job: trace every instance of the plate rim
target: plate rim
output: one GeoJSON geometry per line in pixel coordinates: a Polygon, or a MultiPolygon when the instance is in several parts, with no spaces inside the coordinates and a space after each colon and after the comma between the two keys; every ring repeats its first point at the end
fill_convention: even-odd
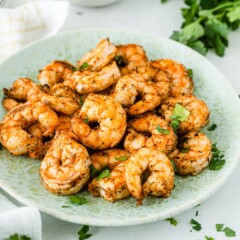
{"type": "MultiPolygon", "coordinates": [[[[204,201],[209,198],[221,188],[227,181],[233,173],[236,165],[240,158],[240,148],[235,154],[232,163],[228,169],[228,171],[224,174],[224,178],[219,179],[217,183],[212,184],[212,187],[202,196],[196,198],[184,204],[180,208],[167,211],[164,214],[151,216],[144,216],[140,218],[131,218],[131,220],[122,220],[116,219],[113,221],[109,220],[91,219],[81,218],[62,212],[58,210],[53,210],[48,207],[45,207],[17,193],[10,187],[8,187],[0,178],[0,187],[16,200],[26,205],[30,206],[35,207],[40,211],[47,214],[62,220],[74,223],[81,224],[86,224],[94,226],[125,226],[136,225],[158,221],[166,218],[175,216],[184,212],[190,209],[204,201]]],[[[139,31],[126,30],[121,28],[117,29],[107,28],[88,28],[90,29],[73,30],[59,33],[53,36],[50,36],[33,42],[24,47],[16,53],[12,55],[0,64],[0,68],[9,62],[10,62],[12,58],[29,48],[33,47],[39,43],[46,41],[53,38],[58,38],[65,35],[71,35],[77,34],[83,32],[98,32],[102,31],[113,32],[124,32],[127,34],[139,34],[139,37],[155,38],[156,40],[169,41],[177,45],[187,51],[191,51],[191,54],[193,54],[204,59],[205,63],[216,71],[222,77],[221,81],[223,81],[231,90],[230,94],[232,98],[234,98],[237,103],[240,110],[240,102],[238,98],[237,94],[235,90],[227,79],[218,68],[205,57],[186,46],[173,40],[153,34],[139,31]]]]}

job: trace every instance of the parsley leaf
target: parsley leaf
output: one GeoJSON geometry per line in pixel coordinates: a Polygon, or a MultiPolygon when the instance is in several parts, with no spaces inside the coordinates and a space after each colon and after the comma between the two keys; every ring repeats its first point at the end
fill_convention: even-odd
{"type": "Polygon", "coordinates": [[[216,230],[219,232],[221,232],[224,226],[224,224],[216,224],[216,230]]]}
{"type": "Polygon", "coordinates": [[[176,226],[178,223],[176,219],[172,218],[167,218],[166,221],[169,221],[171,225],[176,226]]]}
{"type": "Polygon", "coordinates": [[[158,125],[156,129],[158,133],[163,133],[167,135],[171,133],[170,132],[168,129],[163,129],[158,125]]]}
{"type": "Polygon", "coordinates": [[[205,236],[205,240],[214,240],[214,238],[213,237],[209,237],[205,236]]]}
{"type": "Polygon", "coordinates": [[[124,161],[128,159],[128,156],[124,155],[123,155],[119,157],[115,157],[115,160],[120,161],[124,161]]]}
{"type": "Polygon", "coordinates": [[[194,230],[199,231],[202,229],[201,224],[196,221],[193,219],[192,218],[190,222],[194,230]]]}
{"type": "Polygon", "coordinates": [[[92,179],[94,177],[101,172],[101,170],[96,169],[92,163],[90,166],[90,175],[92,179]]]}
{"type": "Polygon", "coordinates": [[[226,228],[225,227],[223,231],[225,232],[225,236],[230,237],[235,237],[236,236],[236,232],[233,230],[227,227],[226,228]]]}
{"type": "Polygon", "coordinates": [[[98,180],[109,177],[110,175],[110,170],[108,169],[106,169],[100,173],[97,178],[97,180],[98,180]]]}
{"type": "Polygon", "coordinates": [[[69,195],[69,199],[72,204],[78,205],[82,205],[87,203],[88,201],[86,198],[80,197],[76,195],[69,195]]]}
{"type": "Polygon", "coordinates": [[[181,151],[180,152],[184,153],[188,153],[189,149],[190,148],[183,148],[179,150],[181,151]]]}
{"type": "Polygon", "coordinates": [[[87,124],[89,123],[89,120],[87,116],[85,119],[82,120],[87,124]]]}
{"type": "Polygon", "coordinates": [[[193,70],[191,69],[187,69],[188,75],[191,79],[193,76],[193,70]]]}
{"type": "Polygon", "coordinates": [[[83,225],[82,227],[78,232],[79,240],[84,240],[89,238],[93,235],[88,233],[89,231],[89,226],[87,225],[83,225]]]}
{"type": "Polygon", "coordinates": [[[31,238],[27,236],[23,235],[13,234],[15,235],[11,235],[7,240],[31,240],[31,238]]]}
{"type": "Polygon", "coordinates": [[[233,8],[233,11],[228,12],[227,16],[230,22],[234,22],[238,20],[240,20],[240,5],[238,8],[237,6],[234,10],[233,8]]]}
{"type": "Polygon", "coordinates": [[[88,66],[89,68],[89,64],[86,62],[85,62],[80,66],[79,70],[82,71],[84,71],[88,66]]]}
{"type": "Polygon", "coordinates": [[[81,96],[79,100],[79,103],[82,107],[84,103],[84,98],[81,96]]]}
{"type": "Polygon", "coordinates": [[[173,167],[174,173],[177,173],[178,171],[178,170],[174,161],[170,159],[170,161],[173,167]]]}
{"type": "Polygon", "coordinates": [[[212,170],[220,170],[223,166],[225,163],[224,155],[220,153],[222,152],[217,148],[216,143],[214,144],[212,144],[212,157],[209,164],[209,169],[212,170]]]}
{"type": "Polygon", "coordinates": [[[217,127],[217,125],[216,124],[212,124],[211,126],[206,129],[209,131],[214,131],[217,127]]]}

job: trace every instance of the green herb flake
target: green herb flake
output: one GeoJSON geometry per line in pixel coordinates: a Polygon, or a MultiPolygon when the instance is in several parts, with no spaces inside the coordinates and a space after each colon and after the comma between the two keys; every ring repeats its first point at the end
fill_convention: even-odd
{"type": "Polygon", "coordinates": [[[79,103],[82,107],[84,103],[84,98],[81,96],[79,100],[79,103]]]}
{"type": "Polygon", "coordinates": [[[170,161],[173,167],[174,173],[177,173],[178,171],[178,170],[175,163],[171,158],[170,161]]]}
{"type": "Polygon", "coordinates": [[[87,225],[83,225],[82,227],[78,232],[79,240],[84,240],[89,238],[93,235],[88,233],[89,231],[89,226],[87,225]]]}
{"type": "Polygon", "coordinates": [[[219,170],[224,166],[225,162],[224,155],[220,153],[222,153],[217,147],[216,143],[212,145],[212,157],[209,164],[209,169],[212,170],[219,170]]]}
{"type": "Polygon", "coordinates": [[[114,60],[115,60],[118,66],[122,67],[126,65],[127,63],[123,56],[117,55],[119,56],[115,56],[114,60]]]}
{"type": "Polygon", "coordinates": [[[225,232],[225,236],[230,237],[235,237],[236,236],[236,232],[230,228],[228,227],[226,227],[226,229],[225,227],[223,231],[225,232]]]}
{"type": "Polygon", "coordinates": [[[83,71],[90,66],[89,65],[87,62],[84,62],[79,69],[81,71],[83,71]]]}
{"type": "Polygon", "coordinates": [[[170,132],[168,129],[163,129],[158,125],[156,128],[157,132],[159,133],[163,133],[167,135],[171,133],[170,132]]]}
{"type": "Polygon", "coordinates": [[[87,116],[85,119],[82,120],[87,124],[89,123],[89,120],[87,116]]]}
{"type": "Polygon", "coordinates": [[[198,212],[197,210],[195,215],[198,216],[198,212]]]}
{"type": "Polygon", "coordinates": [[[91,178],[93,178],[101,172],[101,170],[96,169],[92,163],[90,166],[90,174],[91,178]]]}
{"type": "Polygon", "coordinates": [[[188,153],[189,152],[189,148],[183,148],[179,151],[182,153],[188,153]]]}
{"type": "Polygon", "coordinates": [[[23,235],[14,234],[10,236],[7,240],[31,240],[31,238],[27,236],[23,235]]]}
{"type": "Polygon", "coordinates": [[[190,78],[193,78],[193,70],[191,69],[187,69],[188,75],[190,78]]]}
{"type": "Polygon", "coordinates": [[[97,178],[97,180],[98,180],[109,177],[110,175],[110,170],[108,169],[106,169],[100,173],[97,178]]]}
{"type": "Polygon", "coordinates": [[[64,205],[63,204],[62,208],[70,208],[70,206],[64,205]]]}
{"type": "Polygon", "coordinates": [[[190,224],[191,224],[193,229],[197,231],[200,231],[202,229],[201,224],[196,221],[193,219],[191,219],[190,224]]]}
{"type": "Polygon", "coordinates": [[[217,125],[216,124],[212,124],[211,126],[206,129],[209,131],[214,131],[217,127],[217,125]]]}
{"type": "Polygon", "coordinates": [[[216,224],[216,229],[219,233],[220,232],[223,230],[224,224],[216,224]]]}
{"type": "Polygon", "coordinates": [[[176,226],[177,226],[178,223],[176,219],[172,218],[167,218],[166,221],[170,222],[171,225],[176,226]]]}
{"type": "Polygon", "coordinates": [[[78,205],[82,205],[87,203],[88,201],[86,198],[80,197],[76,195],[69,195],[69,199],[72,204],[78,205]]]}
{"type": "Polygon", "coordinates": [[[213,237],[209,237],[205,236],[205,240],[214,240],[214,238],[213,237]]]}
{"type": "Polygon", "coordinates": [[[128,156],[124,155],[123,155],[119,157],[115,157],[115,160],[118,161],[124,161],[128,159],[128,156]]]}

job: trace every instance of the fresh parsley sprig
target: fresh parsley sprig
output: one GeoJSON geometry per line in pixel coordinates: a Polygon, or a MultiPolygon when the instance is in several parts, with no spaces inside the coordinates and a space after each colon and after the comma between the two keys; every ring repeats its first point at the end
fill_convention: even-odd
{"type": "Polygon", "coordinates": [[[212,1],[206,0],[185,0],[186,8],[181,9],[184,20],[180,31],[174,31],[170,38],[177,41],[182,43],[192,48],[197,51],[203,55],[206,55],[209,49],[214,49],[217,55],[223,57],[225,52],[225,49],[228,45],[228,36],[229,30],[234,30],[239,28],[240,22],[240,0],[232,0],[228,1],[224,0],[216,0],[212,1]]]}
{"type": "Polygon", "coordinates": [[[190,224],[191,224],[193,229],[197,231],[200,231],[202,228],[200,223],[193,219],[191,219],[190,224]]]}
{"type": "Polygon", "coordinates": [[[128,156],[124,155],[123,155],[119,157],[115,157],[115,160],[118,161],[124,161],[128,159],[128,156]]]}
{"type": "Polygon", "coordinates": [[[110,175],[110,170],[108,169],[106,169],[100,173],[97,178],[97,180],[98,180],[109,177],[110,175]]]}
{"type": "Polygon", "coordinates": [[[209,164],[209,169],[212,170],[220,170],[223,166],[225,163],[224,154],[221,153],[223,152],[219,150],[216,143],[214,144],[212,144],[212,156],[211,160],[209,164]]]}
{"type": "Polygon", "coordinates": [[[27,236],[23,235],[19,235],[15,233],[16,234],[11,235],[7,240],[31,240],[31,238],[27,236]]]}
{"type": "Polygon", "coordinates": [[[87,203],[89,201],[87,199],[76,195],[69,195],[69,199],[72,204],[78,205],[82,205],[87,203]]]}
{"type": "Polygon", "coordinates": [[[82,227],[78,232],[79,240],[84,240],[89,238],[93,235],[88,233],[89,231],[89,226],[87,225],[83,225],[82,227]]]}

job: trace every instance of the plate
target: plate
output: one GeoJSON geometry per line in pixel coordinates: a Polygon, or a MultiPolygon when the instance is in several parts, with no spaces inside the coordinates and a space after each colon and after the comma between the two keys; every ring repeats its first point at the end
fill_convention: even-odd
{"type": "MultiPolygon", "coordinates": [[[[119,30],[95,29],[93,30],[77,31],[60,34],[50,38],[39,41],[26,47],[0,65],[0,81],[1,87],[9,88],[18,77],[27,77],[35,80],[39,69],[56,59],[65,59],[73,63],[95,46],[100,39],[107,37],[115,44],[136,43],[144,47],[150,59],[163,58],[171,58],[181,62],[188,68],[193,68],[195,88],[195,95],[206,102],[211,112],[210,122],[217,124],[218,128],[212,132],[206,132],[213,143],[217,142],[219,149],[225,151],[226,165],[219,171],[204,170],[200,175],[192,177],[176,177],[175,186],[170,197],[166,199],[150,197],[145,198],[143,206],[137,207],[133,197],[113,203],[108,202],[101,198],[95,198],[86,193],[79,194],[88,199],[88,203],[80,206],[72,206],[68,208],[63,208],[64,205],[70,205],[68,197],[52,195],[41,184],[38,170],[41,162],[25,157],[14,157],[5,150],[0,151],[0,185],[6,192],[19,201],[24,204],[37,207],[41,211],[63,220],[76,223],[100,226],[118,226],[142,224],[167,218],[181,213],[197,205],[215,193],[226,181],[236,166],[240,153],[240,107],[237,95],[221,73],[205,58],[187,47],[168,39],[142,33],[119,30]]],[[[0,119],[4,116],[5,112],[1,105],[0,110],[0,119]]]]}

